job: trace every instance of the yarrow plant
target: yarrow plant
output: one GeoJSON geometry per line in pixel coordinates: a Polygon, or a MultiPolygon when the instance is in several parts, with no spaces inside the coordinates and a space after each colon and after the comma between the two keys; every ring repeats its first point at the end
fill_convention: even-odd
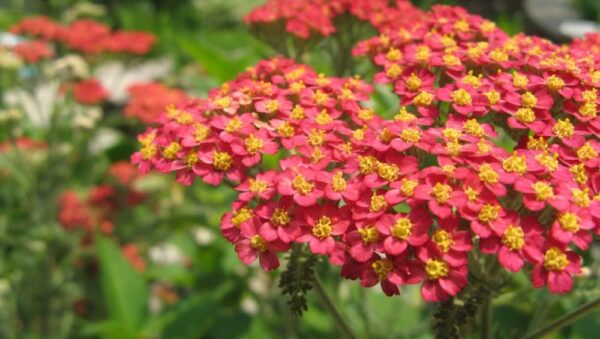
{"type": "Polygon", "coordinates": [[[239,258],[247,264],[258,260],[262,268],[269,271],[280,266],[278,254],[303,248],[341,268],[341,275],[369,287],[379,284],[387,295],[397,295],[404,285],[421,284],[421,295],[426,302],[441,302],[458,295],[474,278],[475,271],[483,271],[491,283],[501,267],[510,273],[528,269],[533,285],[561,295],[573,289],[573,277],[581,273],[581,256],[600,232],[600,122],[597,93],[600,79],[600,58],[595,37],[560,46],[539,38],[522,35],[509,36],[490,22],[456,7],[436,6],[428,13],[421,12],[407,25],[391,26],[382,24],[403,21],[402,13],[368,10],[388,1],[299,1],[287,8],[284,1],[269,1],[246,18],[253,26],[286,20],[286,30],[305,40],[314,32],[325,36],[335,31],[331,18],[345,11],[371,22],[381,34],[356,45],[353,54],[367,56],[379,71],[372,81],[391,85],[401,104],[393,119],[384,119],[368,103],[374,87],[359,77],[331,77],[315,72],[310,66],[282,57],[265,60],[209,93],[208,97],[168,107],[157,125],[138,136],[142,148],[131,157],[143,173],[152,170],[175,174],[178,182],[189,186],[197,177],[209,185],[229,184],[240,193],[230,212],[222,216],[221,234],[234,245],[239,258]]]}

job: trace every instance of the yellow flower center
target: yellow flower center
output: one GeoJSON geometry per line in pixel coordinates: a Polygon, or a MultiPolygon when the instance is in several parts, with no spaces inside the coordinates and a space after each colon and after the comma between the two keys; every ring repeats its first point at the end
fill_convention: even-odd
{"type": "Polygon", "coordinates": [[[525,75],[515,72],[513,75],[513,86],[517,88],[523,88],[525,87],[529,84],[529,80],[528,79],[525,75]]]}
{"type": "Polygon", "coordinates": [[[277,227],[283,227],[287,225],[291,220],[288,213],[285,209],[277,208],[276,208],[271,217],[270,220],[273,225],[277,227]]]}
{"type": "Polygon", "coordinates": [[[446,143],[445,147],[447,151],[451,156],[455,157],[459,155],[461,151],[461,144],[457,142],[450,142],[446,143]]]}
{"type": "Polygon", "coordinates": [[[371,156],[361,157],[363,156],[358,156],[360,173],[364,175],[372,173],[376,171],[378,166],[378,162],[376,158],[371,156]]]}
{"type": "Polygon", "coordinates": [[[515,113],[515,119],[522,123],[531,123],[536,120],[536,116],[534,112],[531,108],[525,107],[520,107],[515,113]]]}
{"type": "Polygon", "coordinates": [[[341,192],[345,191],[347,187],[347,183],[343,176],[343,172],[338,172],[332,176],[332,187],[335,192],[341,192]]]}
{"type": "Polygon", "coordinates": [[[497,48],[490,52],[490,56],[492,60],[498,63],[502,62],[506,62],[508,59],[508,54],[501,49],[497,48]]]}
{"type": "Polygon", "coordinates": [[[478,122],[476,119],[470,119],[463,124],[463,129],[467,134],[478,137],[482,137],[486,134],[483,128],[478,122]]]}
{"type": "Polygon", "coordinates": [[[295,135],[295,129],[290,123],[286,121],[279,126],[277,127],[277,131],[279,134],[280,135],[287,138],[291,137],[295,135]]]}
{"type": "Polygon", "coordinates": [[[409,122],[415,120],[416,118],[417,117],[413,114],[408,112],[405,107],[401,107],[398,114],[395,115],[394,118],[395,121],[409,122]]]}
{"type": "Polygon", "coordinates": [[[369,210],[371,212],[378,212],[387,207],[387,203],[384,196],[382,195],[378,195],[375,193],[371,196],[369,210]]]}
{"type": "Polygon", "coordinates": [[[558,220],[560,225],[562,229],[569,232],[574,233],[578,232],[580,228],[579,219],[576,214],[569,212],[565,212],[560,215],[558,220]]]}
{"type": "Polygon", "coordinates": [[[268,185],[266,181],[258,179],[251,179],[253,178],[249,179],[249,187],[251,192],[257,194],[255,193],[260,193],[264,192],[267,188],[268,185]]]}
{"type": "Polygon", "coordinates": [[[545,252],[544,257],[544,268],[549,271],[562,271],[568,266],[569,262],[565,253],[564,253],[559,249],[555,247],[551,247],[545,252]]]}
{"type": "Polygon", "coordinates": [[[371,267],[376,275],[379,281],[386,279],[388,275],[392,270],[393,269],[393,265],[391,261],[387,259],[379,259],[374,261],[371,265],[371,267]]]}
{"type": "Polygon", "coordinates": [[[467,106],[472,104],[472,98],[471,94],[467,91],[461,88],[461,89],[456,90],[451,93],[451,97],[454,103],[460,106],[467,106]]]}
{"type": "Polygon", "coordinates": [[[400,190],[402,194],[408,197],[412,196],[414,194],[414,190],[418,185],[418,180],[409,179],[403,178],[401,181],[401,185],[400,190]]]}
{"type": "Polygon", "coordinates": [[[327,111],[327,110],[323,109],[315,118],[315,121],[320,125],[325,125],[330,123],[334,121],[333,120],[332,118],[327,111]]]}
{"type": "Polygon", "coordinates": [[[564,119],[558,120],[552,129],[555,134],[560,138],[569,138],[573,136],[575,131],[574,127],[571,123],[569,118],[564,119]]]}
{"type": "Polygon", "coordinates": [[[194,137],[197,142],[201,142],[205,140],[207,140],[206,139],[210,133],[210,128],[204,124],[198,123],[196,125],[195,123],[194,137]]]}
{"type": "Polygon", "coordinates": [[[189,168],[193,167],[199,161],[199,157],[196,151],[190,151],[189,153],[184,156],[183,160],[186,166],[189,168]]]}
{"type": "Polygon", "coordinates": [[[370,225],[363,228],[358,228],[358,231],[361,236],[363,243],[368,244],[370,244],[379,241],[380,237],[380,233],[378,231],[373,225],[370,225]]]}
{"type": "Polygon", "coordinates": [[[243,124],[241,120],[236,116],[235,116],[228,121],[225,127],[225,131],[229,133],[232,133],[236,131],[241,128],[243,124]]]}
{"type": "Polygon", "coordinates": [[[308,137],[308,141],[310,145],[315,146],[322,146],[324,142],[325,138],[325,131],[318,129],[311,129],[311,130],[308,137]]]}
{"type": "Polygon", "coordinates": [[[494,90],[492,90],[485,93],[484,94],[488,100],[488,101],[490,105],[495,105],[499,100],[500,102],[501,97],[500,93],[494,90]]]}
{"type": "Polygon", "coordinates": [[[262,149],[264,145],[262,139],[258,138],[257,138],[252,134],[250,134],[245,140],[245,147],[248,153],[252,154],[252,155],[257,153],[258,152],[262,149]]]}
{"type": "Polygon", "coordinates": [[[155,157],[158,151],[156,146],[150,143],[149,144],[145,144],[141,147],[140,151],[144,160],[149,160],[155,157]]]}
{"type": "Polygon", "coordinates": [[[462,132],[456,129],[452,128],[445,128],[443,131],[443,133],[444,137],[450,141],[457,142],[461,136],[462,134],[462,132]]]}
{"type": "Polygon", "coordinates": [[[173,160],[177,155],[177,153],[181,150],[181,146],[179,143],[175,142],[171,142],[163,151],[163,155],[165,159],[169,160],[173,160]]]}
{"type": "Polygon", "coordinates": [[[524,247],[525,241],[525,236],[523,231],[521,227],[512,225],[509,225],[505,231],[502,237],[502,244],[514,251],[519,250],[524,247]]]}
{"type": "Polygon", "coordinates": [[[390,142],[394,136],[387,128],[383,128],[379,134],[378,137],[381,142],[386,143],[386,144],[390,142]]]}
{"type": "Polygon", "coordinates": [[[598,154],[589,142],[586,142],[582,147],[577,150],[577,155],[580,161],[588,161],[594,159],[598,156],[598,154]]]}
{"type": "Polygon", "coordinates": [[[535,158],[538,162],[540,164],[545,167],[548,171],[553,172],[558,168],[558,155],[557,153],[549,154],[548,152],[544,152],[544,153],[536,155],[535,158]]]}
{"type": "Polygon", "coordinates": [[[434,98],[432,94],[428,92],[424,91],[421,91],[413,100],[414,105],[419,106],[425,107],[426,106],[430,106],[432,103],[434,98]]]}
{"type": "Polygon", "coordinates": [[[546,150],[548,146],[546,140],[541,136],[537,138],[533,137],[534,136],[529,136],[529,139],[527,145],[527,149],[532,150],[546,150]]]}
{"type": "Polygon", "coordinates": [[[427,276],[429,280],[435,280],[446,277],[449,273],[449,267],[447,263],[441,260],[433,259],[428,259],[425,265],[425,269],[427,276]]]}
{"type": "Polygon", "coordinates": [[[544,201],[554,196],[553,187],[548,184],[541,181],[540,181],[533,183],[532,187],[534,190],[536,195],[536,199],[539,201],[544,201]]]}
{"type": "Polygon", "coordinates": [[[364,127],[354,130],[352,136],[355,140],[360,141],[364,140],[366,130],[366,126],[362,126],[364,127]]]}
{"type": "Polygon", "coordinates": [[[579,107],[578,111],[582,116],[587,117],[596,117],[597,113],[597,104],[594,102],[586,102],[579,107]]]}
{"type": "Polygon", "coordinates": [[[551,75],[546,81],[547,88],[551,91],[557,91],[563,88],[565,85],[564,81],[560,78],[555,75],[551,75]]]}
{"type": "Polygon", "coordinates": [[[491,146],[489,142],[487,142],[487,140],[483,138],[481,138],[479,142],[477,144],[478,152],[482,154],[486,154],[490,152],[491,150],[491,146]]]}
{"type": "Polygon", "coordinates": [[[537,103],[537,99],[535,95],[530,92],[527,92],[521,95],[521,103],[523,107],[532,108],[534,108],[535,107],[537,103]]]}
{"type": "Polygon", "coordinates": [[[232,165],[233,161],[231,156],[228,152],[223,152],[215,151],[213,157],[213,167],[217,170],[221,171],[225,171],[229,170],[232,165]]]}
{"type": "Polygon", "coordinates": [[[393,63],[387,68],[386,73],[386,74],[389,78],[394,79],[398,78],[402,73],[403,70],[402,70],[401,66],[395,63],[393,63]]]}
{"type": "Polygon", "coordinates": [[[481,209],[478,214],[478,218],[481,222],[488,223],[497,219],[499,215],[501,208],[499,205],[487,204],[485,204],[481,209]]]}
{"type": "Polygon", "coordinates": [[[373,119],[375,114],[373,110],[369,109],[361,109],[358,113],[358,118],[365,121],[369,121],[373,119]]]}
{"type": "Polygon", "coordinates": [[[255,250],[262,253],[263,252],[267,250],[267,244],[265,240],[259,235],[255,235],[251,238],[250,243],[251,247],[255,250]]]}
{"type": "Polygon", "coordinates": [[[325,158],[325,153],[324,153],[322,148],[320,147],[316,147],[311,153],[310,158],[311,156],[311,161],[313,164],[317,163],[323,159],[325,158]]]}
{"type": "Polygon", "coordinates": [[[428,62],[430,58],[431,52],[430,48],[427,46],[422,45],[417,48],[416,57],[419,63],[424,64],[428,62]]]}
{"type": "Polygon", "coordinates": [[[577,205],[581,207],[588,207],[591,203],[589,195],[589,188],[585,188],[582,190],[578,188],[573,188],[571,192],[572,194],[572,199],[575,203],[577,205]]]}
{"type": "Polygon", "coordinates": [[[292,186],[294,190],[302,195],[306,195],[313,191],[313,187],[314,185],[306,180],[306,179],[303,175],[299,174],[293,179],[292,184],[292,186]]]}
{"type": "Polygon", "coordinates": [[[569,170],[569,172],[573,175],[576,182],[582,185],[588,182],[588,178],[584,163],[572,166],[569,170]]]}
{"type": "Polygon", "coordinates": [[[494,184],[498,183],[499,179],[499,176],[497,172],[488,164],[483,164],[479,169],[479,178],[484,182],[490,184],[494,184]]]}
{"type": "Polygon", "coordinates": [[[450,54],[445,54],[442,58],[443,61],[446,66],[456,66],[461,65],[461,62],[459,58],[454,55],[450,54]]]}
{"type": "Polygon", "coordinates": [[[264,105],[265,107],[266,113],[273,113],[279,110],[280,105],[278,100],[267,100],[264,105]]]}
{"type": "Polygon", "coordinates": [[[412,233],[412,229],[413,225],[409,218],[403,217],[401,217],[403,218],[399,218],[393,226],[391,230],[392,235],[396,238],[402,240],[404,240],[409,237],[412,233]]]}
{"type": "Polygon", "coordinates": [[[322,240],[330,236],[331,233],[333,229],[332,222],[330,218],[326,216],[321,216],[323,217],[319,218],[317,222],[312,229],[312,234],[316,237],[322,240]]]}
{"type": "Polygon", "coordinates": [[[480,81],[482,77],[481,73],[477,76],[473,75],[473,71],[469,71],[467,75],[462,78],[461,81],[463,84],[467,84],[473,86],[474,88],[478,88],[482,85],[480,81]]]}
{"type": "Polygon", "coordinates": [[[444,203],[448,201],[451,197],[452,188],[449,185],[440,183],[439,182],[434,185],[432,189],[431,194],[438,203],[444,203]]]}
{"type": "Polygon", "coordinates": [[[322,105],[326,103],[329,99],[329,96],[325,93],[320,90],[317,90],[314,95],[313,98],[313,99],[317,105],[322,105]]]}
{"type": "Polygon", "coordinates": [[[378,165],[377,172],[378,170],[378,175],[383,179],[390,182],[397,180],[397,179],[399,175],[399,169],[397,165],[393,164],[388,164],[379,162],[378,165]]]}
{"type": "Polygon", "coordinates": [[[218,98],[213,102],[221,109],[225,109],[230,107],[232,102],[231,98],[227,97],[220,97],[222,98],[218,98]]]}
{"type": "Polygon", "coordinates": [[[522,175],[527,172],[527,166],[526,157],[523,155],[518,155],[515,151],[511,156],[503,160],[502,165],[503,169],[507,172],[512,173],[518,173],[522,175]]]}
{"type": "Polygon", "coordinates": [[[304,108],[303,107],[299,105],[295,105],[291,113],[291,118],[296,120],[300,120],[305,118],[304,108]]]}
{"type": "Polygon", "coordinates": [[[442,252],[447,253],[450,249],[454,243],[454,241],[451,234],[445,230],[441,229],[439,229],[434,232],[432,236],[432,240],[439,248],[442,252]]]}
{"type": "Polygon", "coordinates": [[[402,52],[401,52],[397,49],[392,47],[386,54],[387,61],[388,60],[393,62],[400,61],[402,58],[402,52]]]}
{"type": "Polygon", "coordinates": [[[479,196],[480,193],[471,187],[469,186],[467,186],[464,190],[465,194],[466,194],[469,201],[473,202],[477,200],[479,196]]]}
{"type": "Polygon", "coordinates": [[[414,73],[412,73],[406,80],[406,86],[409,91],[414,92],[418,91],[420,88],[422,84],[422,80],[414,73]]]}
{"type": "Polygon", "coordinates": [[[233,212],[233,216],[231,220],[232,224],[236,227],[239,228],[241,224],[249,220],[253,217],[253,211],[245,207],[240,209],[233,212]]]}

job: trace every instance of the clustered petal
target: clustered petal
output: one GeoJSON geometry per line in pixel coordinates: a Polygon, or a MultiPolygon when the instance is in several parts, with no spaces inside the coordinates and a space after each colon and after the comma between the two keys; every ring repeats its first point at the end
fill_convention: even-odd
{"type": "MultiPolygon", "coordinates": [[[[510,37],[492,23],[456,7],[436,6],[410,27],[400,27],[358,44],[354,53],[368,55],[381,70],[374,82],[392,84],[401,106],[393,120],[384,120],[365,104],[373,87],[360,79],[327,77],[284,57],[264,60],[203,98],[169,107],[158,123],[138,137],[142,147],[131,159],[143,171],[175,172],[178,181],[189,186],[197,176],[210,185],[233,182],[239,195],[230,213],[223,215],[221,226],[225,238],[233,243],[244,264],[258,259],[265,270],[280,266],[276,253],[288,250],[293,243],[307,243],[311,253],[327,256],[331,264],[342,266],[342,275],[367,287],[379,284],[387,295],[400,294],[399,285],[422,283],[421,292],[426,301],[441,301],[457,294],[468,282],[467,254],[477,246],[481,252],[496,255],[500,264],[512,273],[531,266],[533,286],[548,285],[550,292],[563,293],[572,288],[572,275],[579,273],[581,257],[570,248],[587,249],[594,234],[600,234],[600,192],[599,153],[600,119],[597,115],[600,57],[597,49],[588,48],[593,42],[578,41],[570,46],[557,46],[545,40],[521,35],[510,37]],[[257,169],[269,154],[279,159],[277,167],[261,173],[257,169]]],[[[280,3],[273,0],[249,17],[253,21],[292,18],[272,10],[280,3]]],[[[304,7],[316,9],[321,2],[303,1],[304,7]]]]}

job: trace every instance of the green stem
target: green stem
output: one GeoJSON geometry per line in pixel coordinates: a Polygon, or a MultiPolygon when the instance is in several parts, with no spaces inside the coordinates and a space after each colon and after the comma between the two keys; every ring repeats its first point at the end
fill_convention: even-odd
{"type": "Polygon", "coordinates": [[[547,325],[528,334],[520,339],[530,339],[539,338],[545,335],[569,325],[582,317],[591,313],[600,308],[600,297],[580,306],[569,313],[551,322],[547,325]]]}
{"type": "Polygon", "coordinates": [[[351,339],[357,339],[357,336],[353,332],[336,307],[332,300],[326,292],[322,283],[317,275],[315,273],[314,280],[314,287],[315,291],[319,297],[327,311],[332,315],[333,319],[340,330],[345,337],[351,339]]]}
{"type": "Polygon", "coordinates": [[[481,330],[481,334],[480,339],[491,339],[492,321],[492,314],[493,310],[492,303],[492,298],[490,295],[484,302],[482,306],[481,319],[480,318],[481,330]]]}

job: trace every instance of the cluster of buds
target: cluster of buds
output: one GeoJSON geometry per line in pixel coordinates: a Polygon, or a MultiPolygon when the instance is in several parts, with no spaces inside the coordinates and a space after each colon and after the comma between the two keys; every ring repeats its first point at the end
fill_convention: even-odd
{"type": "MultiPolygon", "coordinates": [[[[11,27],[10,31],[15,34],[28,36],[40,39],[37,43],[42,44],[53,42],[61,44],[73,51],[87,54],[110,53],[127,53],[137,55],[143,55],[149,52],[156,40],[153,34],[145,32],[120,30],[114,31],[108,26],[98,22],[88,19],[82,19],[74,21],[68,25],[63,25],[45,16],[37,16],[26,18],[11,27]]],[[[26,42],[23,44],[31,44],[31,42],[26,42]]]]}
{"type": "Polygon", "coordinates": [[[277,253],[287,251],[294,243],[306,243],[313,254],[326,256],[333,265],[341,265],[344,278],[359,279],[364,287],[380,284],[386,295],[399,294],[401,285],[422,283],[421,294],[426,301],[441,301],[457,294],[468,282],[468,254],[476,250],[497,257],[498,263],[511,273],[530,268],[534,287],[547,286],[552,293],[564,293],[572,289],[572,275],[580,273],[581,259],[574,249],[587,250],[595,235],[600,234],[600,119],[597,115],[599,70],[596,55],[580,47],[557,46],[543,39],[521,36],[509,37],[490,22],[455,7],[437,6],[412,28],[395,30],[358,44],[354,52],[369,55],[383,71],[375,76],[375,82],[392,83],[401,103],[397,116],[387,121],[364,104],[373,88],[358,78],[332,78],[317,74],[309,67],[281,58],[264,61],[209,94],[208,98],[169,107],[156,128],[151,128],[138,137],[142,147],[131,159],[143,171],[175,172],[178,181],[189,186],[197,176],[212,186],[228,181],[239,193],[231,212],[224,215],[220,227],[225,238],[234,244],[239,257],[246,265],[258,259],[263,269],[275,269],[279,264],[277,253]]]}
{"type": "Polygon", "coordinates": [[[264,25],[284,23],[286,32],[303,39],[313,36],[329,36],[337,31],[335,23],[336,18],[346,14],[367,22],[381,32],[393,31],[402,27],[408,27],[421,18],[423,12],[406,0],[309,0],[301,1],[269,0],[263,5],[255,9],[244,18],[248,25],[264,25]],[[396,20],[400,17],[410,17],[412,20],[396,20]]]}

